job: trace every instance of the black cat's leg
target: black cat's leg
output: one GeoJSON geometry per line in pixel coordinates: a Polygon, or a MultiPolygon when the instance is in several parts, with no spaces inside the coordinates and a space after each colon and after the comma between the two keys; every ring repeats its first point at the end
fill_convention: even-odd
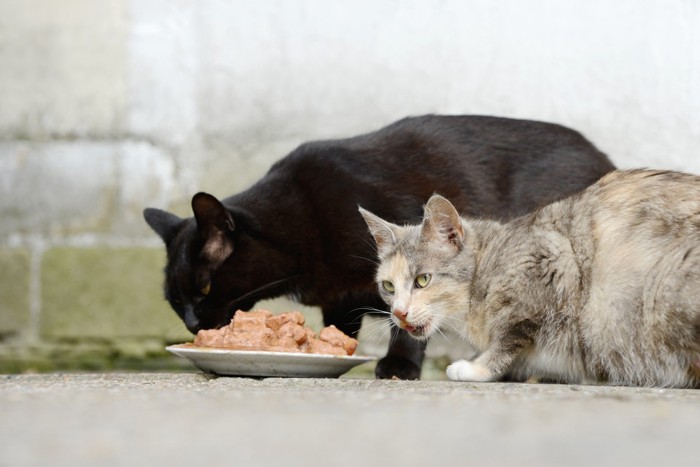
{"type": "Polygon", "coordinates": [[[513,363],[524,351],[532,346],[534,341],[534,336],[538,328],[536,324],[529,320],[524,320],[511,325],[499,332],[495,333],[496,337],[492,345],[473,361],[461,360],[455,362],[448,366],[446,373],[448,378],[453,381],[474,381],[481,382],[501,380],[508,373],[513,363]]]}
{"type": "Polygon", "coordinates": [[[380,379],[389,379],[395,377],[406,380],[412,380],[419,379],[424,358],[427,341],[413,338],[405,331],[393,325],[391,326],[391,339],[388,350],[387,355],[378,361],[375,371],[375,376],[380,379]]]}

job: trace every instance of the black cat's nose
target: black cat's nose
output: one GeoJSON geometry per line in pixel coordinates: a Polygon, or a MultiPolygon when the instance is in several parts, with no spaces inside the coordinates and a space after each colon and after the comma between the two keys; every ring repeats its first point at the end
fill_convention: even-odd
{"type": "Polygon", "coordinates": [[[184,311],[184,315],[183,320],[187,328],[191,333],[196,334],[200,329],[200,322],[199,318],[195,314],[193,306],[186,306],[184,311]]]}

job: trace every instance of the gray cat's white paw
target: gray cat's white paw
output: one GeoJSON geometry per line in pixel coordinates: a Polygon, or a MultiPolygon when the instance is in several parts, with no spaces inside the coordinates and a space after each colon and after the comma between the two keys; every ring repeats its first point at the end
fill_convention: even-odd
{"type": "Polygon", "coordinates": [[[482,382],[491,380],[491,372],[484,366],[464,360],[459,360],[449,365],[446,371],[448,379],[452,381],[465,381],[482,382]]]}

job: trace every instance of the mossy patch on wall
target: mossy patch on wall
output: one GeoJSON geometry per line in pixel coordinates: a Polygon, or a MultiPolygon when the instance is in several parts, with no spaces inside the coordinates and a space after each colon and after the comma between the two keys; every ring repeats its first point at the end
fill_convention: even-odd
{"type": "Polygon", "coordinates": [[[146,338],[160,338],[166,341],[179,341],[191,339],[191,336],[163,298],[162,289],[162,270],[165,260],[164,251],[159,249],[139,248],[55,248],[46,252],[43,258],[41,271],[42,305],[40,328],[42,338],[82,338],[116,339],[141,337],[146,338]]]}
{"type": "Polygon", "coordinates": [[[30,320],[30,255],[25,249],[0,249],[0,334],[13,333],[26,328],[30,320]]]}

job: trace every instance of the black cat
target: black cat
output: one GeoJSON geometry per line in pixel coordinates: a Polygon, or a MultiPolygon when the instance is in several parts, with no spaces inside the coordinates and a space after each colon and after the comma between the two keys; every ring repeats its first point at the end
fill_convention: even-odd
{"type": "MultiPolygon", "coordinates": [[[[362,315],[370,309],[386,310],[386,304],[378,297],[374,276],[376,256],[372,239],[358,210],[358,205],[394,223],[418,223],[422,218],[422,206],[434,192],[447,197],[464,215],[506,219],[583,189],[614,168],[609,159],[576,131],[557,125],[539,122],[480,116],[424,116],[404,119],[375,132],[353,138],[305,143],[273,165],[267,174],[249,189],[221,201],[206,193],[197,193],[192,200],[194,218],[182,219],[170,213],[152,208],[144,210],[145,220],[165,242],[169,259],[165,271],[165,296],[191,332],[227,325],[237,309],[250,310],[258,300],[287,295],[306,305],[320,306],[326,326],[333,324],[348,334],[358,333],[362,315]]],[[[393,327],[388,354],[377,363],[376,377],[419,378],[425,345],[393,327]]]]}

